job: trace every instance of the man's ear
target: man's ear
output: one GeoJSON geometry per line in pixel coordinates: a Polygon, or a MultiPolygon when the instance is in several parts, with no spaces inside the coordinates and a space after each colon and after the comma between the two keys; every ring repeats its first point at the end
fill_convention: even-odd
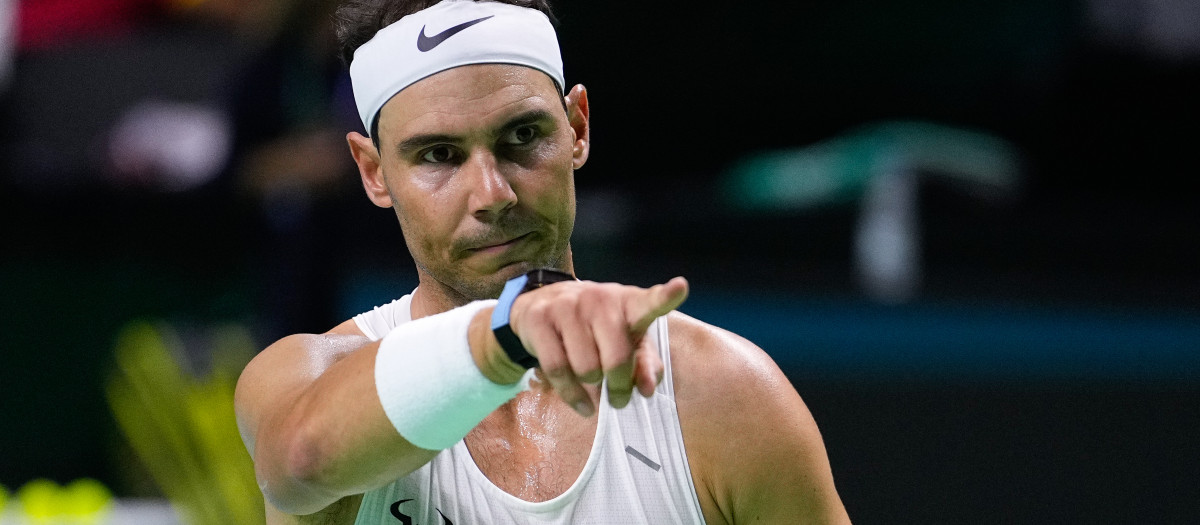
{"type": "Polygon", "coordinates": [[[578,169],[585,165],[590,149],[589,120],[589,108],[586,88],[580,84],[576,84],[564,98],[567,109],[569,123],[574,133],[575,138],[572,149],[573,168],[578,169]]]}
{"type": "Polygon", "coordinates": [[[353,158],[359,170],[363,186],[369,199],[377,206],[385,208],[391,207],[392,200],[384,180],[380,155],[372,140],[357,132],[349,132],[346,137],[353,158]]]}

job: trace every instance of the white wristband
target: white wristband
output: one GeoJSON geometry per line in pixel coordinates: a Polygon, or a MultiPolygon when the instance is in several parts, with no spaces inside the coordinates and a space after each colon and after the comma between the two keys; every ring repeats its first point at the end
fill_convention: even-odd
{"type": "Polygon", "coordinates": [[[495,300],[476,301],[451,311],[402,324],[391,331],[380,342],[375,367],[375,382],[380,401],[388,418],[402,437],[417,447],[429,450],[442,450],[456,444],[487,415],[528,387],[531,370],[518,383],[500,386],[484,376],[475,363],[468,344],[468,327],[479,310],[497,304],[495,300]]]}

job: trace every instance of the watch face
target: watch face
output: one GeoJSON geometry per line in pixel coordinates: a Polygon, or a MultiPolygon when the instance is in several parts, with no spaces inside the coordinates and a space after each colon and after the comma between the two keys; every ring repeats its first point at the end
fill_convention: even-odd
{"type": "Polygon", "coordinates": [[[530,271],[527,275],[527,280],[526,284],[523,288],[522,292],[530,291],[546,285],[576,279],[571,275],[557,270],[549,269],[538,269],[530,271]]]}

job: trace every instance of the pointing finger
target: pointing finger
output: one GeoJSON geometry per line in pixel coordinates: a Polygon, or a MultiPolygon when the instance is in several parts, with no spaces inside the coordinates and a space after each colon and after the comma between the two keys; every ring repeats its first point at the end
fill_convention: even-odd
{"type": "Polygon", "coordinates": [[[626,309],[632,335],[640,337],[655,319],[677,308],[686,300],[689,289],[687,280],[682,277],[675,277],[666,283],[653,286],[648,289],[640,290],[642,293],[632,295],[626,309]]]}

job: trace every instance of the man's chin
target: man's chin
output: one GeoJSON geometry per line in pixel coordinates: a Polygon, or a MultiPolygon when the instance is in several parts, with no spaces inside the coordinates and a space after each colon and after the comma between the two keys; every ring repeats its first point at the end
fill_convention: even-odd
{"type": "Polygon", "coordinates": [[[456,288],[470,300],[494,299],[498,297],[506,282],[511,279],[521,275],[536,267],[531,263],[523,261],[505,264],[497,268],[480,269],[475,271],[473,279],[464,275],[458,276],[461,280],[456,288]]]}
{"type": "Polygon", "coordinates": [[[503,280],[506,281],[524,274],[539,267],[539,265],[529,261],[518,261],[505,265],[496,272],[496,275],[503,277],[503,280]]]}
{"type": "Polygon", "coordinates": [[[464,274],[459,274],[459,286],[460,292],[471,291],[468,295],[474,300],[498,297],[507,281],[539,268],[555,268],[564,270],[561,266],[562,257],[543,257],[533,260],[522,258],[506,261],[487,260],[487,264],[478,264],[484,261],[476,260],[468,262],[468,274],[464,274]],[[466,278],[469,273],[475,277],[468,283],[460,280],[466,278]]]}

